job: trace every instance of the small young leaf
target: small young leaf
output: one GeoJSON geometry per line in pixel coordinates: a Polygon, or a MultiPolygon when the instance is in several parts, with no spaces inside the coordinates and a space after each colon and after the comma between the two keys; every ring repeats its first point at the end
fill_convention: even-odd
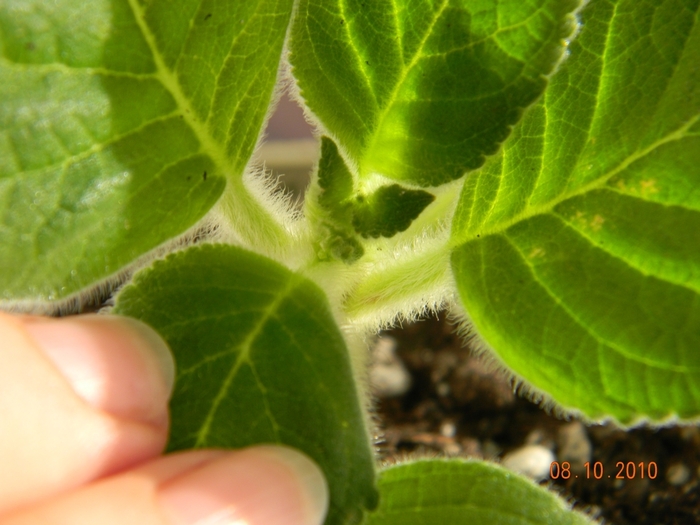
{"type": "MultiPolygon", "coordinates": [[[[318,199],[320,205],[333,214],[339,214],[353,194],[353,178],[335,143],[330,138],[323,136],[321,142],[321,157],[318,169],[318,184],[322,191],[318,199]]],[[[345,217],[337,217],[338,221],[343,221],[345,217]]]]}
{"type": "Polygon", "coordinates": [[[364,237],[391,237],[399,232],[405,231],[411,223],[434,199],[433,194],[420,190],[410,190],[396,184],[382,187],[366,197],[358,197],[353,206],[353,225],[356,231],[364,237]]]}
{"type": "Polygon", "coordinates": [[[353,207],[352,197],[354,190],[353,178],[335,143],[330,138],[323,136],[321,142],[321,157],[317,171],[318,185],[306,195],[305,214],[314,226],[317,241],[316,250],[318,256],[322,261],[330,258],[340,260],[350,264],[362,257],[364,249],[352,227],[353,207]]]}
{"type": "Polygon", "coordinates": [[[243,2],[100,0],[90,2],[25,0],[0,2],[0,232],[0,299],[50,300],[65,297],[118,271],[137,257],[186,230],[200,219],[222,194],[226,178],[239,179],[256,142],[275,83],[281,51],[292,7],[293,0],[251,0],[243,2]]]}
{"type": "Polygon", "coordinates": [[[233,246],[205,245],[174,254],[139,274],[118,296],[115,312],[141,319],[156,329],[170,345],[175,356],[177,368],[175,391],[171,403],[171,429],[170,450],[205,447],[241,447],[261,443],[283,443],[302,450],[321,466],[330,485],[331,505],[327,525],[357,523],[365,509],[376,506],[373,454],[364,416],[356,389],[346,345],[334,321],[325,297],[316,285],[268,259],[233,246]]]}
{"type": "Polygon", "coordinates": [[[311,192],[307,197],[306,214],[316,226],[318,236],[321,240],[318,251],[322,259],[324,253],[330,253],[334,257],[350,263],[360,258],[364,252],[360,242],[355,236],[355,232],[365,237],[391,237],[398,233],[406,230],[412,222],[436,198],[426,191],[406,189],[396,184],[382,187],[367,196],[355,194],[353,177],[335,143],[329,137],[322,137],[322,154],[318,169],[318,189],[311,192]]]}
{"type": "Polygon", "coordinates": [[[532,104],[544,91],[547,78],[564,54],[564,40],[573,33],[574,19],[571,13],[579,6],[579,0],[548,0],[533,2],[518,0],[494,1],[443,0],[432,2],[409,0],[301,0],[292,31],[290,58],[303,98],[359,168],[361,178],[376,172],[398,181],[408,181],[425,186],[438,185],[461,177],[465,171],[482,166],[485,156],[495,153],[525,108],[532,104]]]}
{"type": "Polygon", "coordinates": [[[594,523],[581,514],[568,509],[564,502],[553,494],[522,477],[493,464],[481,461],[453,459],[449,460],[438,460],[434,459],[402,464],[390,467],[380,473],[379,484],[380,504],[376,511],[369,515],[365,525],[580,525],[589,525],[594,523]]]}
{"type": "Polygon", "coordinates": [[[462,301],[478,332],[505,363],[537,389],[548,394],[565,407],[580,410],[593,419],[610,415],[627,424],[643,416],[657,420],[676,415],[686,419],[700,416],[700,244],[700,86],[697,69],[700,62],[700,2],[672,0],[649,4],[632,0],[591,0],[582,13],[583,30],[570,49],[571,55],[551,82],[544,99],[528,112],[500,153],[466,181],[453,224],[454,253],[451,261],[462,301]]]}
{"type": "Polygon", "coordinates": [[[330,226],[326,228],[326,232],[323,236],[324,240],[321,246],[323,253],[327,253],[332,259],[336,259],[344,262],[350,264],[360,259],[364,254],[364,247],[354,233],[346,229],[337,229],[330,226]]]}

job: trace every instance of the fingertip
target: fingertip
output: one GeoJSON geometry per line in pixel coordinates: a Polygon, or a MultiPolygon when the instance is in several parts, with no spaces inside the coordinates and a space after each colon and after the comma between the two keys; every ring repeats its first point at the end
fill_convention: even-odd
{"type": "Polygon", "coordinates": [[[132,470],[96,482],[18,512],[0,517],[1,525],[32,525],[39,523],[82,525],[114,525],[126,523],[145,525],[322,525],[328,508],[328,488],[320,469],[308,458],[298,451],[276,446],[260,446],[236,451],[204,450],[181,452],[156,459],[132,470]]]}
{"type": "Polygon", "coordinates": [[[118,417],[138,422],[161,424],[167,420],[167,403],[171,394],[175,375],[173,358],[166,344],[155,331],[140,321],[128,318],[92,314],[57,319],[40,317],[30,317],[18,318],[21,325],[81,398],[93,407],[118,417]]]}
{"type": "Polygon", "coordinates": [[[134,327],[135,321],[124,321],[108,316],[81,316],[59,319],[0,314],[0,411],[3,427],[11,430],[0,435],[0,513],[21,508],[147,461],[161,453],[166,443],[169,423],[168,402],[172,385],[172,371],[167,371],[167,346],[152,351],[153,344],[134,327]]]}
{"type": "Polygon", "coordinates": [[[301,453],[288,447],[272,446],[259,446],[227,454],[201,466],[165,484],[159,491],[159,500],[174,525],[222,525],[234,523],[245,523],[249,525],[319,525],[323,523],[328,509],[328,487],[322,472],[314,462],[301,453]]]}

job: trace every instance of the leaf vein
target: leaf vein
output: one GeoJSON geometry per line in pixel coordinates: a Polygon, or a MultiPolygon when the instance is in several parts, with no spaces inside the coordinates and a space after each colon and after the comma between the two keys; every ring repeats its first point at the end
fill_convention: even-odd
{"type": "Polygon", "coordinates": [[[267,322],[272,318],[284,299],[291,294],[299,284],[299,278],[295,274],[291,274],[284,288],[281,289],[269,304],[260,318],[251,328],[250,332],[240,345],[240,352],[235,362],[224,379],[209,409],[199,430],[196,435],[195,448],[206,446],[208,437],[212,427],[214,418],[219,407],[227,395],[240,367],[245,362],[251,362],[250,353],[253,345],[258,337],[262,333],[267,322]]]}
{"type": "Polygon", "coordinates": [[[620,346],[595,332],[594,329],[577,316],[561,298],[548,286],[541,280],[532,264],[515,242],[510,239],[507,235],[504,235],[505,240],[515,249],[520,256],[522,260],[529,269],[533,278],[540,286],[552,299],[556,305],[560,308],[577,324],[582,328],[596,341],[604,344],[613,351],[617,353],[624,358],[646,366],[669,371],[681,373],[688,373],[691,367],[679,365],[670,365],[656,362],[650,359],[630,353],[620,346]]]}
{"type": "Polygon", "coordinates": [[[678,280],[674,280],[669,276],[661,275],[656,273],[652,273],[635,264],[631,261],[616,253],[610,250],[609,245],[605,245],[598,242],[593,238],[583,229],[575,221],[571,221],[564,216],[553,210],[551,214],[559,219],[571,230],[587,241],[596,248],[604,252],[611,257],[625,264],[628,268],[641,274],[646,277],[652,277],[666,282],[670,284],[685,288],[697,294],[700,290],[696,288],[690,283],[685,282],[678,280]]]}

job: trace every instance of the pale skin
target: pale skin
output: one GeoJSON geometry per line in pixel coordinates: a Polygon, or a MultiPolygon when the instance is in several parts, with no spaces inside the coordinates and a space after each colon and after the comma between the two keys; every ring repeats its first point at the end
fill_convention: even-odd
{"type": "Polygon", "coordinates": [[[291,449],[267,445],[236,451],[204,450],[162,455],[168,432],[168,404],[173,382],[173,363],[165,343],[151,329],[135,321],[108,316],[82,316],[58,319],[0,314],[0,525],[122,525],[126,523],[149,525],[321,525],[328,507],[328,487],[318,467],[309,458],[291,449]]]}

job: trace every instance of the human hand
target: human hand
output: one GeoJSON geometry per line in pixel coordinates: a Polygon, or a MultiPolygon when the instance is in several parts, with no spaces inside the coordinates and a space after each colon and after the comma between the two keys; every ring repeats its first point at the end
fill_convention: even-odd
{"type": "Polygon", "coordinates": [[[286,447],[262,446],[236,451],[201,450],[160,456],[167,438],[168,421],[167,404],[173,383],[174,369],[171,354],[159,336],[147,326],[131,319],[93,315],[60,319],[0,314],[0,525],[58,524],[83,525],[137,524],[142,525],[320,525],[324,520],[328,503],[328,488],[319,468],[302,454],[286,447]]]}

